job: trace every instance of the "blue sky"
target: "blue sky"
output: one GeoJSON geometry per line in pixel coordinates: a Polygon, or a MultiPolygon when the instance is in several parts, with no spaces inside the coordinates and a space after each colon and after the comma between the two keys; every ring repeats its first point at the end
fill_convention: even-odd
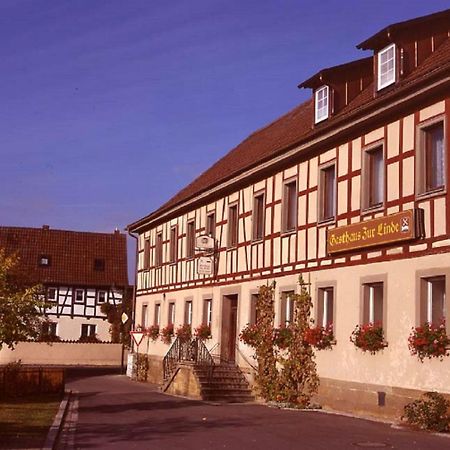
{"type": "Polygon", "coordinates": [[[296,85],[320,69],[369,55],[354,46],[386,25],[448,8],[448,0],[380,0],[312,1],[200,0],[163,2],[155,0],[0,0],[0,225],[39,226],[47,223],[53,228],[111,232],[115,227],[122,228],[156,208],[248,135],[308,98],[310,92],[298,90],[296,85]]]}

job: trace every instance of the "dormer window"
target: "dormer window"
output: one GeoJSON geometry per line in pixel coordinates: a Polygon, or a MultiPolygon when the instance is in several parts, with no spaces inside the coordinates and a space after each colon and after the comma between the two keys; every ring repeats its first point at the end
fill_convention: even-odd
{"type": "Polygon", "coordinates": [[[315,91],[315,124],[325,120],[329,117],[329,87],[326,85],[321,87],[315,91]]]}
{"type": "Polygon", "coordinates": [[[39,266],[43,267],[47,267],[50,266],[51,261],[50,256],[46,255],[40,255],[39,258],[38,262],[39,266]]]}
{"type": "Polygon", "coordinates": [[[395,53],[395,44],[391,44],[383,49],[378,53],[378,80],[377,86],[379,91],[380,90],[394,83],[395,83],[396,74],[395,53]]]}

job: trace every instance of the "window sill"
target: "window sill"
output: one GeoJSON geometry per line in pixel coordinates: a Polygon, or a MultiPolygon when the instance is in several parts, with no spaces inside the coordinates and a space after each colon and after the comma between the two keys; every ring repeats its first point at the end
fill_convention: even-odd
{"type": "Polygon", "coordinates": [[[445,195],[446,193],[446,186],[442,186],[444,187],[437,188],[433,190],[427,191],[416,195],[416,200],[426,200],[426,199],[445,195]]]}
{"type": "Polygon", "coordinates": [[[361,210],[361,216],[365,216],[376,213],[385,211],[384,210],[384,203],[381,203],[376,205],[367,207],[361,210]]]}
{"type": "Polygon", "coordinates": [[[254,244],[259,244],[263,242],[264,241],[264,237],[260,237],[256,238],[253,238],[251,243],[254,244]]]}
{"type": "Polygon", "coordinates": [[[334,217],[319,220],[317,223],[317,228],[336,224],[336,216],[332,216],[334,217]]]}
{"type": "Polygon", "coordinates": [[[291,235],[297,232],[297,230],[295,227],[294,229],[281,231],[281,237],[282,237],[286,236],[291,235]]]}

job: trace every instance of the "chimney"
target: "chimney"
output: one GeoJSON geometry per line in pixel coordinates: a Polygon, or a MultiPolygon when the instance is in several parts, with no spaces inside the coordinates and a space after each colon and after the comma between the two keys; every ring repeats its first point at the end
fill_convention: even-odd
{"type": "Polygon", "coordinates": [[[50,229],[49,225],[43,225],[42,228],[44,230],[49,230],[50,229]]]}

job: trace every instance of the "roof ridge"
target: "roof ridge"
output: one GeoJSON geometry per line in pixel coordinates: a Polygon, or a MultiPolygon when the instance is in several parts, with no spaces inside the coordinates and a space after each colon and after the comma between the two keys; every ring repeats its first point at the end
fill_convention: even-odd
{"type": "Polygon", "coordinates": [[[84,234],[103,235],[107,236],[122,235],[127,235],[119,230],[118,232],[114,231],[110,232],[103,232],[87,231],[69,230],[56,228],[52,228],[32,227],[10,226],[6,226],[0,225],[0,230],[10,229],[19,230],[31,230],[36,231],[55,232],[53,231],[61,232],[79,234],[84,234]]]}

